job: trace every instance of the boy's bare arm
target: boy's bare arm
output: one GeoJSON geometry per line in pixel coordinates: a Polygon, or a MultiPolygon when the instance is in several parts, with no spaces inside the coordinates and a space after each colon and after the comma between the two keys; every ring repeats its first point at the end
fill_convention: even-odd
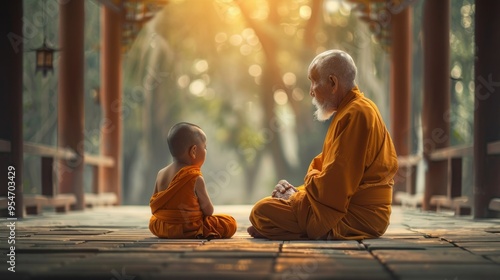
{"type": "Polygon", "coordinates": [[[209,216],[213,214],[214,208],[206,189],[205,184],[203,177],[199,176],[195,183],[195,192],[198,198],[199,203],[202,211],[205,216],[209,216]]]}

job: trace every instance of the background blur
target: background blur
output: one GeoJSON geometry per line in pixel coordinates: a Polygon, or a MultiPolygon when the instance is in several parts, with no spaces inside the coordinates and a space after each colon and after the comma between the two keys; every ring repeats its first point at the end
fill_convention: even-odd
{"type": "MultiPolygon", "coordinates": [[[[165,138],[170,127],[181,120],[201,125],[207,135],[208,153],[206,162],[202,169],[212,201],[216,204],[231,204],[252,203],[269,194],[278,180],[284,178],[294,185],[300,185],[311,159],[321,151],[323,139],[329,122],[321,123],[314,120],[307,76],[308,65],[317,53],[334,48],[345,50],[352,55],[358,67],[358,84],[363,92],[377,104],[389,128],[389,45],[380,35],[384,27],[384,20],[374,25],[361,20],[352,1],[326,0],[259,0],[247,1],[225,0],[171,0],[159,9],[155,17],[144,25],[126,47],[123,59],[123,107],[114,109],[123,111],[123,204],[147,204],[152,193],[157,171],[171,161],[165,138]]],[[[452,145],[472,143],[473,122],[474,0],[452,0],[451,5],[450,64],[452,145]]],[[[24,140],[53,146],[57,145],[57,65],[53,73],[44,77],[34,72],[35,53],[26,51],[23,59],[24,67],[24,140]]],[[[85,5],[85,150],[96,155],[99,151],[99,131],[102,114],[99,102],[100,2],[86,0],[85,5]]],[[[422,50],[421,45],[422,1],[410,1],[413,6],[413,53],[412,112],[421,112],[422,86],[422,50]]],[[[37,193],[37,186],[32,182],[40,182],[40,159],[25,154],[24,193],[37,193]]],[[[49,43],[58,45],[58,1],[48,0],[46,4],[45,34],[49,43]]],[[[35,32],[43,19],[24,17],[25,49],[36,48],[43,40],[42,32],[35,32]]],[[[413,152],[421,151],[420,115],[414,115],[413,152]]],[[[24,15],[31,15],[42,9],[43,1],[24,0],[24,15]]],[[[90,180],[84,180],[86,190],[90,191],[90,180]]],[[[85,170],[85,176],[90,176],[90,170],[85,170]]],[[[469,173],[465,180],[473,180],[469,173]]]]}

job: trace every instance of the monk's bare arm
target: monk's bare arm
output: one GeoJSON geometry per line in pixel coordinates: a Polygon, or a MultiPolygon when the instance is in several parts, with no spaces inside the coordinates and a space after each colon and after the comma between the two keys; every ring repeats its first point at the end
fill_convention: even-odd
{"type": "Polygon", "coordinates": [[[205,184],[203,177],[199,176],[195,183],[195,192],[198,198],[199,203],[202,211],[205,216],[210,216],[214,213],[214,208],[206,189],[205,184]]]}

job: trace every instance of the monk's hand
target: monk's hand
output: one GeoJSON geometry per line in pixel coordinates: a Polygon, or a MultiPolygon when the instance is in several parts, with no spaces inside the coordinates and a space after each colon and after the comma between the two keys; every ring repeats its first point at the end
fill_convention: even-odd
{"type": "Polygon", "coordinates": [[[283,199],[288,200],[289,199],[291,195],[298,191],[296,188],[285,180],[280,180],[273,191],[271,195],[274,198],[283,199]]]}

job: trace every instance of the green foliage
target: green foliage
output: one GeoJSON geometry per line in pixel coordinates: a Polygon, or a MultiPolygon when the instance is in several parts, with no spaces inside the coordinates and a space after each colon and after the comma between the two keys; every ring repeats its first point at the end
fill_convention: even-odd
{"type": "Polygon", "coordinates": [[[470,0],[452,0],[451,8],[450,55],[450,75],[452,79],[451,84],[451,110],[450,114],[451,130],[451,145],[466,144],[472,143],[473,138],[474,96],[474,15],[474,1],[470,0]]]}

